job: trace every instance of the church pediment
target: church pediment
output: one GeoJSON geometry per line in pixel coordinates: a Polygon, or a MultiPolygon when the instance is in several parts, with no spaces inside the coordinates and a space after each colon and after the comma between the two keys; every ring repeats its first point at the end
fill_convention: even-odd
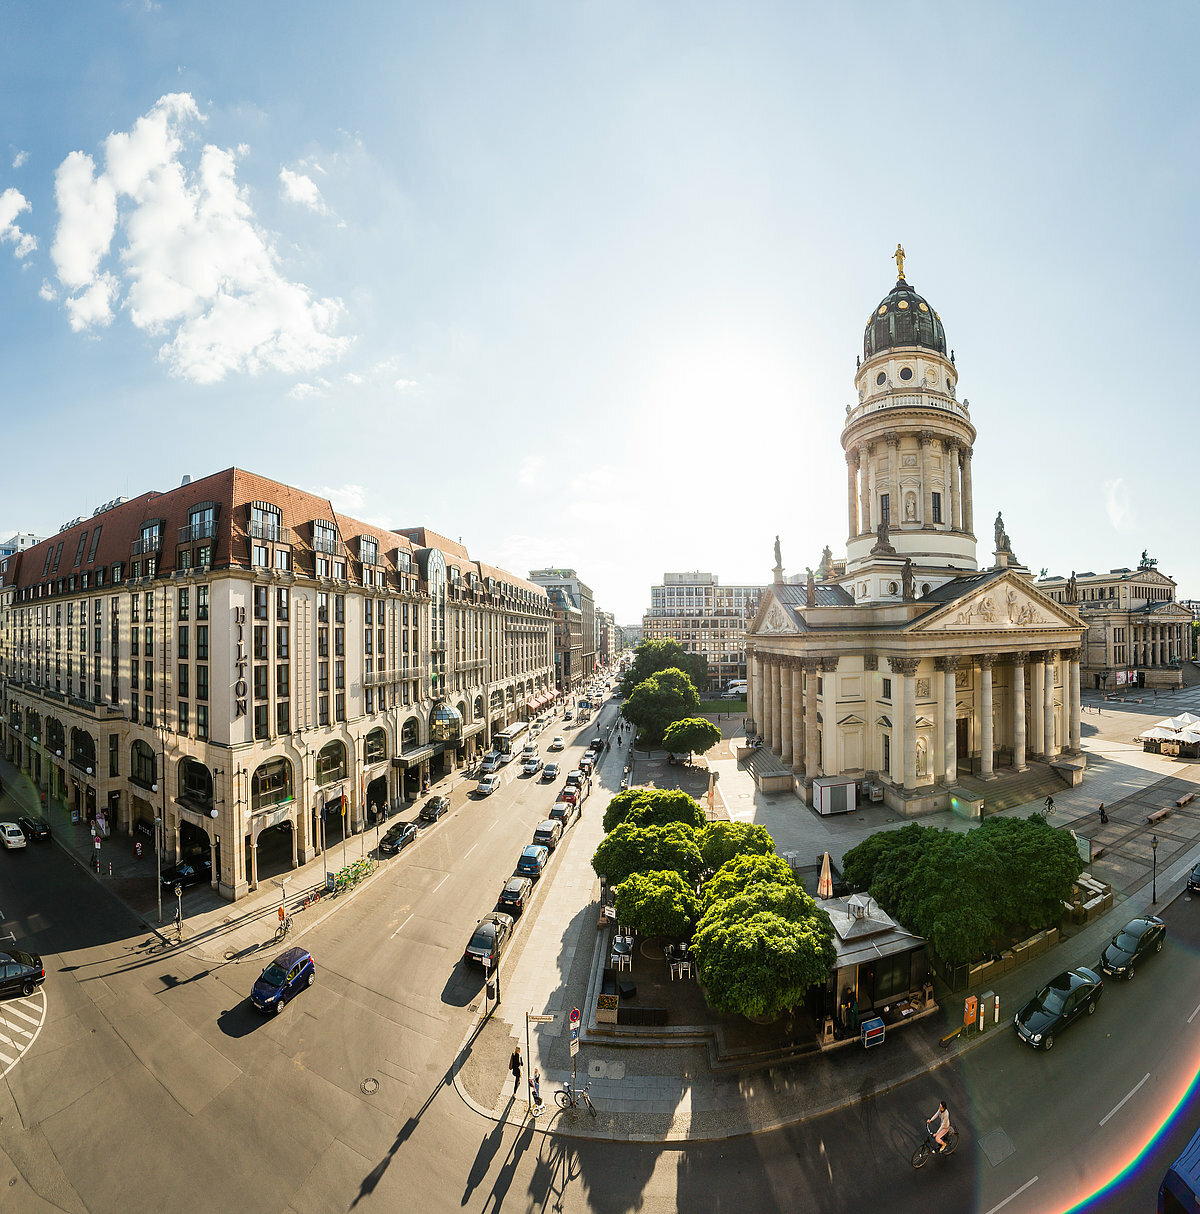
{"type": "Polygon", "coordinates": [[[1023,579],[1008,575],[966,592],[934,613],[915,622],[913,631],[938,632],[993,631],[1006,634],[1064,628],[1080,629],[1081,625],[1071,610],[1030,589],[1023,579]]]}
{"type": "Polygon", "coordinates": [[[769,590],[765,596],[755,620],[748,631],[750,635],[766,636],[771,635],[797,635],[802,631],[797,625],[790,608],[780,602],[769,590]]]}

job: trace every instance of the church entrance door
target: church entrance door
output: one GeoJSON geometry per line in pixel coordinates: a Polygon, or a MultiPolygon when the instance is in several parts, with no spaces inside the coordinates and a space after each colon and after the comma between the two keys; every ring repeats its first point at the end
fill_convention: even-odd
{"type": "Polygon", "coordinates": [[[967,717],[956,718],[956,755],[959,760],[970,759],[970,723],[967,717]]]}

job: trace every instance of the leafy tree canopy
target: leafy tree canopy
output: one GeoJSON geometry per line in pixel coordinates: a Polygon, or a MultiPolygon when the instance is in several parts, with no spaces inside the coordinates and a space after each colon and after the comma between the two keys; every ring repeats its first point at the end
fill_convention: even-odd
{"type": "Polygon", "coordinates": [[[697,918],[697,903],[693,889],[678,872],[658,870],[644,873],[634,873],[615,889],[615,902],[618,921],[632,926],[643,935],[653,936],[690,937],[697,918]]]}
{"type": "Polygon", "coordinates": [[[716,821],[705,826],[700,835],[701,854],[705,868],[716,871],[736,856],[745,854],[772,855],[775,851],[774,841],[765,827],[748,823],[725,821],[716,821]]]}
{"type": "Polygon", "coordinates": [[[632,788],[617,794],[611,799],[604,815],[603,826],[606,833],[614,829],[622,820],[638,826],[660,826],[676,821],[695,828],[703,827],[706,820],[703,808],[687,793],[679,790],[632,788]]]}
{"type": "Polygon", "coordinates": [[[702,926],[721,920],[730,921],[747,918],[762,912],[770,912],[790,920],[799,920],[811,915],[821,915],[828,919],[824,911],[820,911],[812,897],[795,881],[785,884],[767,881],[752,884],[742,891],[729,897],[714,900],[708,904],[700,922],[702,926]]]}
{"type": "Polygon", "coordinates": [[[678,872],[690,883],[695,883],[702,864],[694,828],[676,822],[663,826],[639,827],[627,821],[618,824],[603,840],[594,854],[592,864],[597,874],[606,876],[612,886],[618,885],[634,873],[667,870],[678,872]]]}
{"type": "Polygon", "coordinates": [[[633,664],[621,677],[620,688],[622,695],[628,697],[637,685],[658,672],[670,668],[679,669],[687,673],[695,688],[706,688],[708,684],[708,663],[703,654],[687,654],[678,641],[671,639],[651,640],[642,641],[636,649],[633,664]]]}
{"type": "Polygon", "coordinates": [[[737,855],[721,866],[705,885],[702,891],[702,912],[706,911],[716,901],[729,898],[756,883],[795,884],[795,876],[790,866],[779,855],[737,855]]]}
{"type": "Polygon", "coordinates": [[[634,687],[622,707],[622,715],[638,727],[646,746],[661,746],[665,731],[673,723],[694,714],[698,710],[699,700],[696,690],[689,677],[679,669],[669,668],[651,676],[634,687]]]}
{"type": "Polygon", "coordinates": [[[721,728],[701,716],[676,720],[665,730],[662,744],[670,751],[677,754],[703,753],[721,741],[721,728]]]}

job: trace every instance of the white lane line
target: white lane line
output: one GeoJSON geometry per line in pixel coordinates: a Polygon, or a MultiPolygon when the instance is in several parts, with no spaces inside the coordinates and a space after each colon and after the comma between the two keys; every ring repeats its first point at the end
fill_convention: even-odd
{"type": "Polygon", "coordinates": [[[38,1017],[29,1015],[24,1012],[14,1005],[10,1004],[4,1010],[5,1013],[10,1013],[14,1014],[27,1022],[36,1026],[40,1021],[38,1017]]]}
{"type": "Polygon", "coordinates": [[[391,935],[390,939],[394,939],[404,927],[411,919],[415,913],[413,911],[391,935]]]}
{"type": "Polygon", "coordinates": [[[1106,1124],[1141,1087],[1150,1078],[1149,1073],[1147,1073],[1099,1123],[1102,1126],[1106,1124]]]}
{"type": "Polygon", "coordinates": [[[1023,1193],[1038,1181],[1039,1177],[1035,1175],[1022,1186],[989,1210],[985,1214],[997,1214],[997,1212],[1023,1193]]]}
{"type": "Polygon", "coordinates": [[[437,892],[445,882],[449,879],[450,873],[447,873],[430,892],[432,894],[437,892]]]}
{"type": "Polygon", "coordinates": [[[487,828],[488,832],[495,828],[499,823],[499,818],[487,828]]]}
{"type": "MultiPolygon", "coordinates": [[[[40,1018],[36,1023],[35,1029],[31,1034],[15,1026],[5,1025],[10,1031],[19,1033],[28,1038],[25,1042],[10,1042],[17,1051],[17,1057],[10,1059],[6,1056],[0,1055],[4,1067],[0,1071],[0,1079],[4,1078],[20,1060],[24,1053],[28,1051],[36,1041],[45,1023],[48,1006],[48,1001],[44,990],[40,990],[38,996],[29,1002],[31,1006],[36,1007],[40,1004],[40,1018]]],[[[4,1010],[15,1010],[10,1003],[4,1010]]]]}
{"type": "Polygon", "coordinates": [[[476,848],[479,845],[476,843],[465,853],[464,853],[462,858],[465,860],[476,848]]]}
{"type": "Polygon", "coordinates": [[[1187,1023],[1190,1025],[1197,1015],[1200,1014],[1200,1006],[1199,1004],[1193,1012],[1188,1018],[1187,1023]]]}
{"type": "Polygon", "coordinates": [[[3,1024],[4,1028],[13,1033],[19,1034],[27,1038],[33,1036],[33,1030],[27,1030],[21,1026],[13,1024],[0,1020],[0,1024],[3,1024]]]}

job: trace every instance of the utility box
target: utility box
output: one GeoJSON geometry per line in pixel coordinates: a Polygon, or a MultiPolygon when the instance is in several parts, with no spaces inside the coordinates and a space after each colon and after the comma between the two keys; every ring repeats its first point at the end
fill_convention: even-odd
{"type": "Polygon", "coordinates": [[[856,811],[857,805],[857,780],[853,777],[818,777],[813,780],[812,787],[813,807],[819,814],[829,815],[856,811]]]}
{"type": "Polygon", "coordinates": [[[998,1022],[998,999],[993,991],[986,991],[980,997],[978,1026],[981,1031],[987,1027],[989,1013],[994,1006],[996,1010],[996,1022],[998,1022]]]}
{"type": "Polygon", "coordinates": [[[881,1018],[876,1017],[862,1022],[861,1027],[861,1037],[864,1048],[870,1048],[883,1044],[885,1037],[885,1025],[881,1018]]]}
{"type": "Polygon", "coordinates": [[[975,1027],[979,1012],[979,1002],[977,996],[970,995],[965,998],[964,1005],[964,1018],[963,1022],[965,1027],[975,1027]]]}

